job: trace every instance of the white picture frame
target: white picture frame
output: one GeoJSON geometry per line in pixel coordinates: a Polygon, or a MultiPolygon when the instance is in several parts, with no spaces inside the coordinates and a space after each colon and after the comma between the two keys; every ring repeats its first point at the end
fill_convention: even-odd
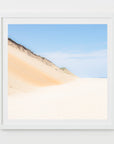
{"type": "Polygon", "coordinates": [[[113,49],[114,45],[114,41],[112,40],[114,37],[114,14],[110,13],[106,13],[102,14],[100,13],[96,14],[88,13],[83,14],[79,13],[75,14],[75,13],[71,14],[67,14],[61,13],[62,14],[54,13],[48,14],[44,13],[43,14],[39,13],[9,13],[2,13],[0,18],[0,53],[1,57],[0,61],[1,73],[0,77],[1,85],[0,89],[1,93],[0,98],[0,106],[1,104],[0,111],[0,128],[3,129],[114,129],[114,95],[113,97],[114,93],[113,87],[114,83],[114,78],[113,74],[114,68],[114,59],[113,61],[114,51],[113,49]],[[13,120],[11,121],[7,120],[7,92],[8,94],[7,84],[8,80],[7,75],[8,70],[7,67],[7,57],[7,36],[8,34],[7,25],[12,23],[15,24],[45,24],[60,24],[58,23],[65,24],[71,24],[76,23],[83,24],[81,23],[88,24],[108,24],[108,79],[109,77],[108,87],[109,91],[108,92],[108,116],[107,120],[37,120],[29,120],[25,121],[21,120],[13,120]]]}

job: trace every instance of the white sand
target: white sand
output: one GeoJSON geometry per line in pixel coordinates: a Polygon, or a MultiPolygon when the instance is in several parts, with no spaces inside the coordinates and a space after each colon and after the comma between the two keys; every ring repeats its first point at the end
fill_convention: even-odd
{"type": "Polygon", "coordinates": [[[12,95],[8,97],[8,118],[11,119],[106,119],[107,117],[107,81],[106,79],[82,78],[78,78],[73,82],[61,85],[37,88],[33,92],[29,93],[25,93],[12,95]]]}
{"type": "Polygon", "coordinates": [[[107,79],[99,78],[77,78],[76,76],[67,73],[61,70],[56,66],[52,63],[40,57],[34,55],[29,51],[18,45],[9,41],[8,44],[8,118],[11,119],[106,119],[107,117],[107,79]]]}

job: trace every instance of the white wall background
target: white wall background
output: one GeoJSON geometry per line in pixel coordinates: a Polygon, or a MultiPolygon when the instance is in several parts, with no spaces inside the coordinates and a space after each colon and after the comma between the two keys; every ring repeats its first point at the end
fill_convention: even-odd
{"type": "MultiPolygon", "coordinates": [[[[104,130],[106,131],[100,130],[67,130],[69,131],[61,130],[41,130],[43,131],[35,130],[30,131],[28,130],[4,130],[0,130],[0,143],[3,144],[84,144],[113,144],[114,142],[114,131],[110,130],[104,130]]],[[[40,11],[44,12],[49,11],[63,12],[90,11],[110,11],[114,10],[114,0],[0,0],[0,11],[22,11],[40,11]]]]}

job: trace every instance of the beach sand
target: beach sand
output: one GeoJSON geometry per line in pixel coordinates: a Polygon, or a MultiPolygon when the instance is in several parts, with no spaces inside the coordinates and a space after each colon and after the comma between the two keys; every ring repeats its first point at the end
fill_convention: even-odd
{"type": "Polygon", "coordinates": [[[8,118],[11,119],[63,119],[107,119],[107,80],[105,79],[84,78],[83,78],[78,78],[72,82],[66,84],[54,86],[42,87],[37,88],[32,91],[28,93],[15,94],[8,97],[8,118]]]}
{"type": "Polygon", "coordinates": [[[41,119],[70,119],[107,119],[107,78],[79,78],[71,73],[67,71],[66,72],[62,70],[55,65],[51,62],[44,58],[35,55],[28,50],[17,44],[9,40],[8,43],[8,119],[23,119],[27,120],[30,119],[34,120],[41,119]]]}

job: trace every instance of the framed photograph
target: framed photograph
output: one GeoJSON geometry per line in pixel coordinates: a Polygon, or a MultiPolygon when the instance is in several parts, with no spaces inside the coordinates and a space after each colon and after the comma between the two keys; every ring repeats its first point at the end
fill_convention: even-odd
{"type": "Polygon", "coordinates": [[[4,129],[114,129],[114,89],[113,91],[114,79],[113,73],[114,65],[113,61],[114,53],[113,47],[114,47],[114,14],[65,14],[46,14],[9,14],[5,15],[3,14],[0,19],[0,37],[1,69],[1,93],[0,97],[1,107],[1,128],[4,129]]]}

